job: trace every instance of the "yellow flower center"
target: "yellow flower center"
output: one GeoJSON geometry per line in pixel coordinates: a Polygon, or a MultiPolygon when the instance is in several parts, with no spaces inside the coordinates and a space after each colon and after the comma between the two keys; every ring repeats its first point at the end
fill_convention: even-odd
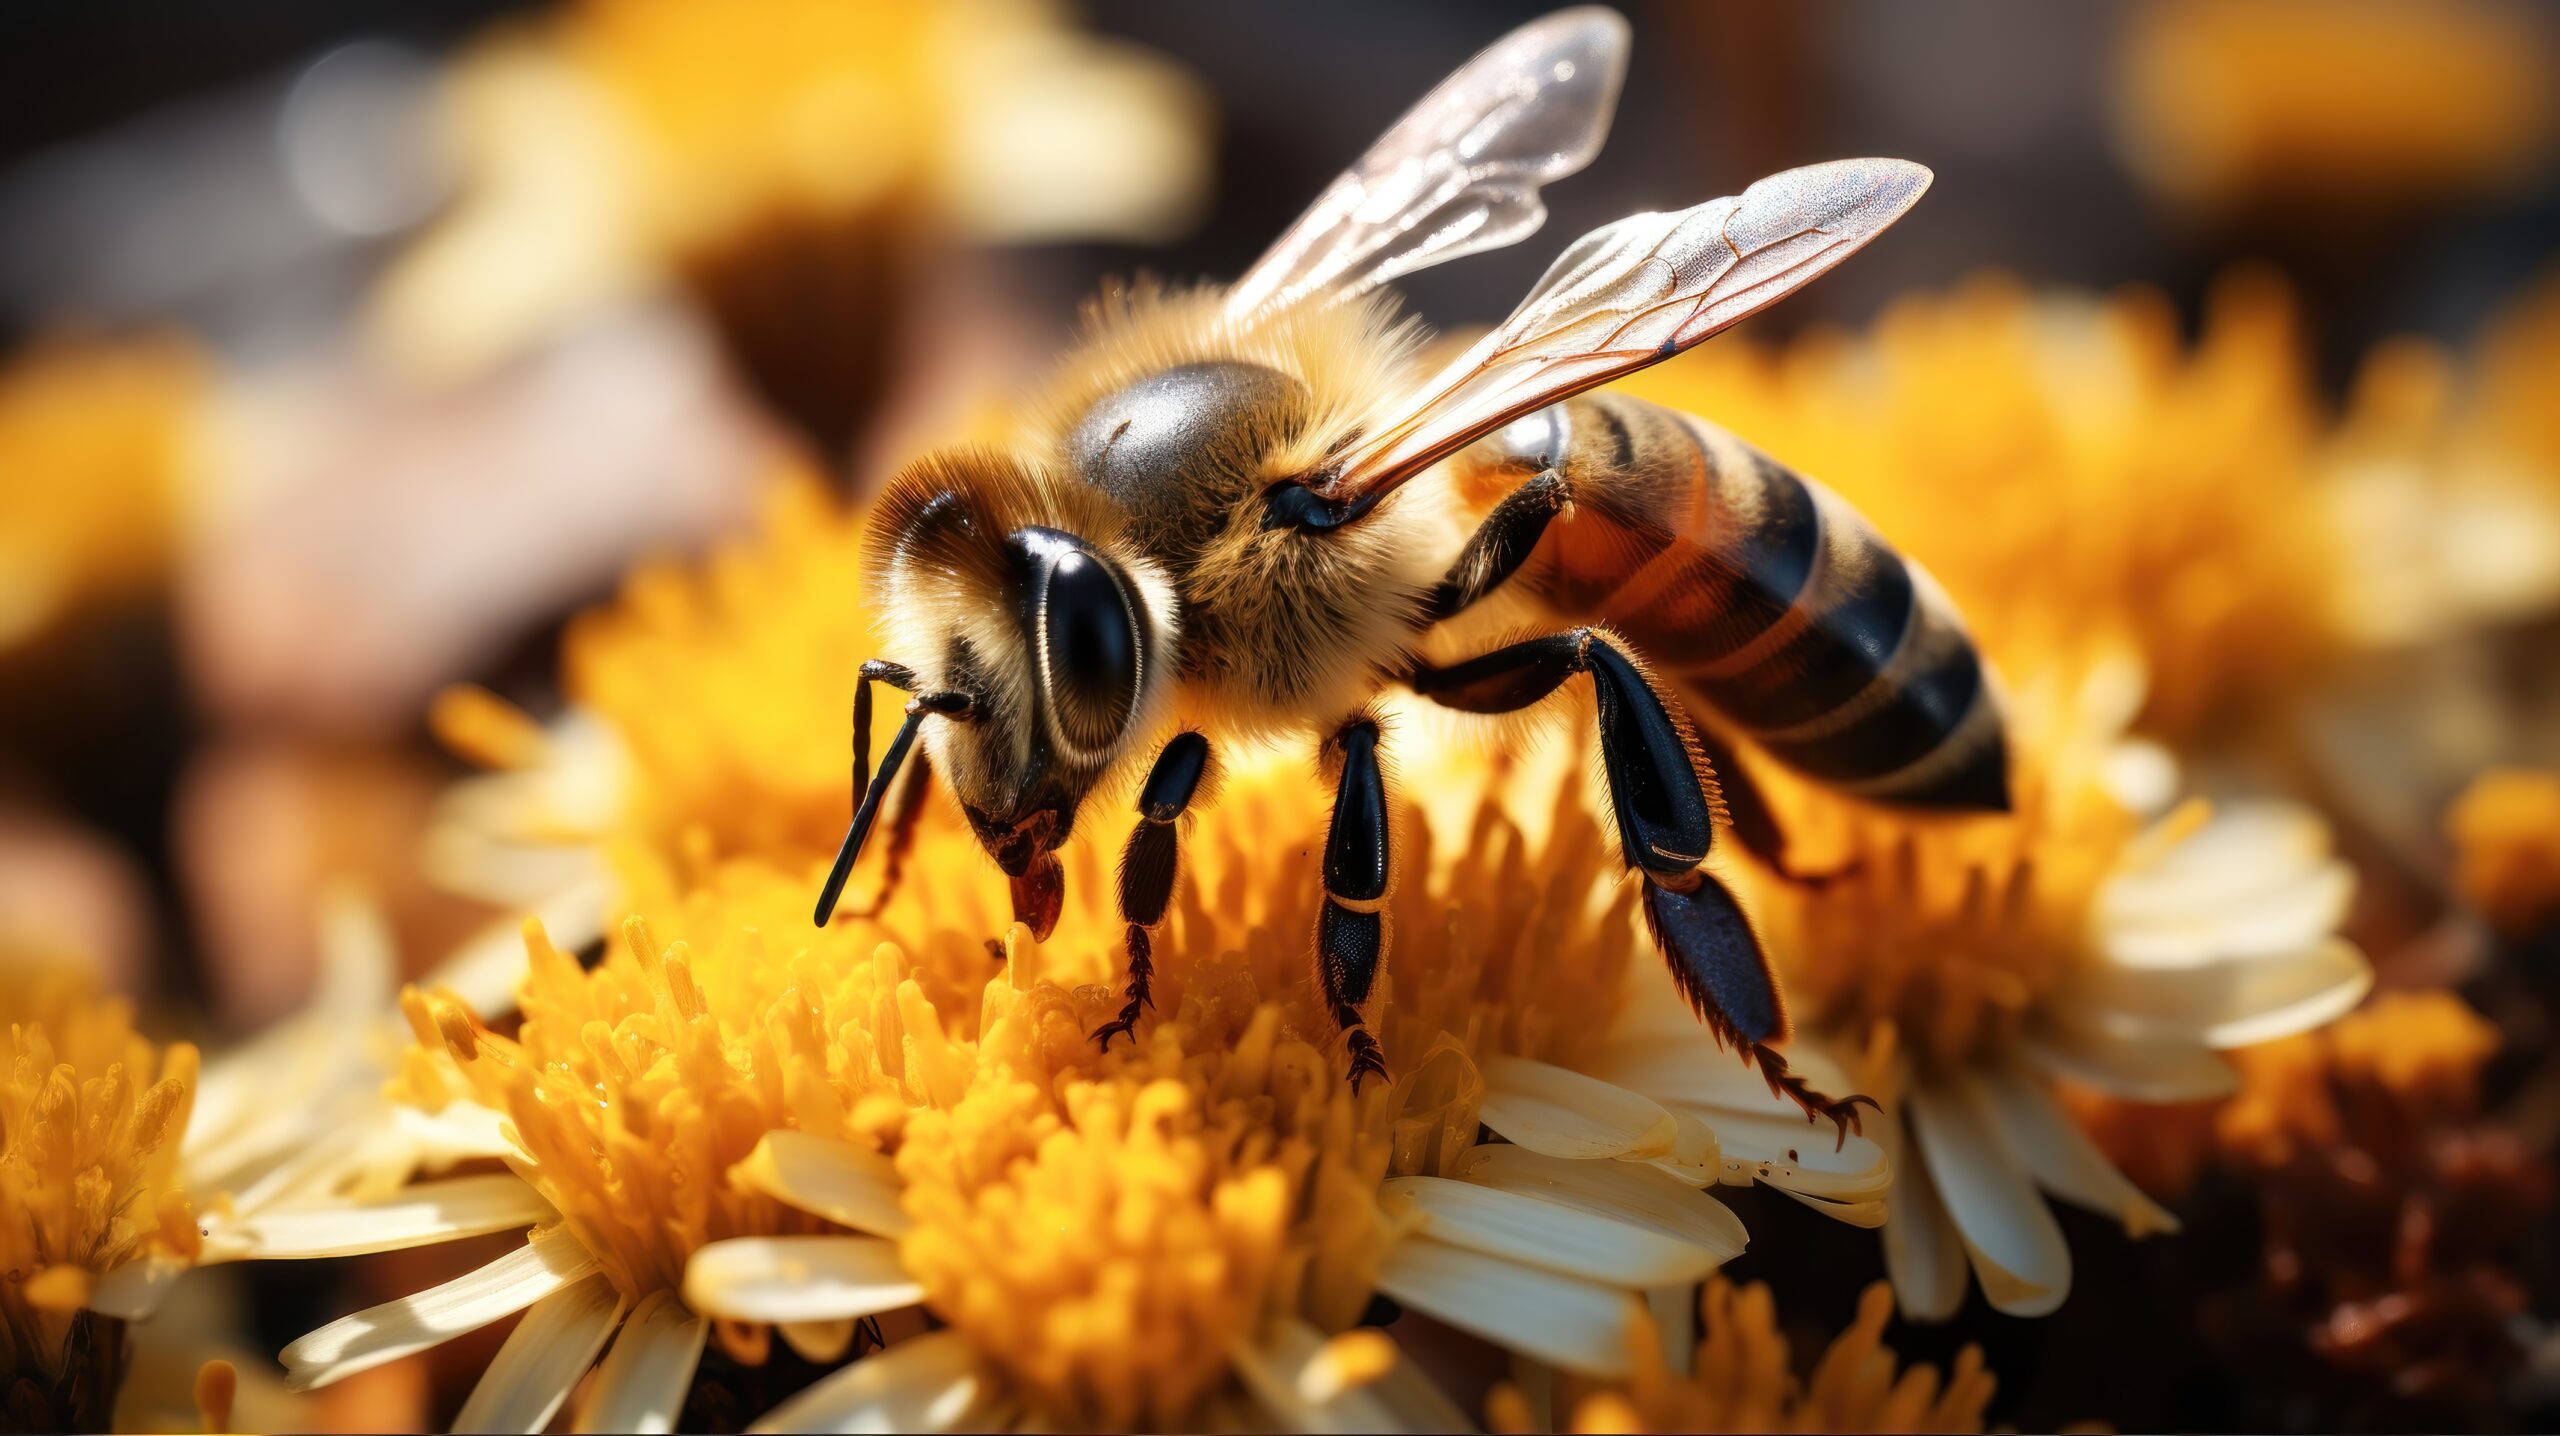
{"type": "MultiPolygon", "coordinates": [[[[1903,1369],[1883,1337],[1894,1306],[1890,1286],[1877,1282],[1863,1293],[1855,1321],[1827,1347],[1806,1377],[1798,1379],[1769,1287],[1760,1282],[1739,1288],[1720,1276],[1705,1284],[1699,1299],[1700,1332],[1693,1376],[1670,1372],[1651,1333],[1636,1349],[1639,1370],[1624,1387],[1591,1392],[1573,1408],[1571,1431],[1583,1432],[1769,1431],[1776,1432],[1979,1432],[1996,1386],[1978,1346],[1964,1346],[1947,1372],[1919,1363],[1903,1369]]],[[[1519,1390],[1503,1386],[1490,1402],[1494,1430],[1539,1430],[1519,1390]]]]}
{"type": "MultiPolygon", "coordinates": [[[[1028,1409],[1063,1424],[1183,1426],[1229,1396],[1232,1354],[1284,1314],[1338,1332],[1363,1311],[1392,1228],[1376,1199],[1385,1176],[1446,1171],[1476,1136],[1483,1059],[1502,1054],[1587,1063],[1605,1040],[1642,939],[1576,743],[1495,757],[1435,738],[1411,715],[1388,715],[1397,882],[1386,907],[1392,942],[1370,1016],[1395,1078],[1352,1094],[1344,1048],[1317,984],[1313,945],[1329,794],[1299,748],[1223,752],[1217,799],[1184,823],[1181,890],[1155,946],[1154,1009],[1107,1054],[1090,1034],[1119,1008],[1126,967],[1113,870],[1134,811],[1121,800],[1090,803],[1065,851],[1066,911],[1045,943],[1012,926],[1009,891],[954,808],[938,795],[924,808],[899,888],[882,903],[883,857],[866,855],[831,926],[813,931],[807,910],[847,817],[846,725],[855,667],[874,652],[855,565],[858,526],[807,486],[781,489],[766,533],[694,572],[654,569],[571,631],[571,690],[616,733],[629,762],[607,850],[628,906],[647,918],[587,971],[538,942],[518,1035],[494,1036],[442,998],[411,999],[422,1040],[457,1056],[473,1097],[508,1112],[531,1156],[519,1163],[629,1290],[676,1285],[689,1252],[714,1239],[808,1229],[728,1172],[769,1128],[796,1127],[891,1152],[906,1189],[902,1258],[935,1315],[962,1333],[1028,1409]]],[[[470,750],[520,764],[546,743],[479,697],[450,702],[440,726],[470,750]]],[[[413,1063],[416,1100],[434,1103],[437,1062],[413,1063]]]]}
{"type": "Polygon", "coordinates": [[[83,1360],[113,1361],[121,1343],[112,1337],[78,1338],[91,1321],[81,1310],[97,1278],[149,1252],[192,1260],[201,1242],[178,1170],[179,1150],[195,1095],[198,1054],[188,1043],[158,1048],[134,1031],[130,1003],[98,992],[85,976],[18,952],[0,953],[0,1009],[10,1016],[0,1046],[0,1270],[0,1319],[6,1326],[6,1351],[0,1354],[0,1393],[15,1407],[32,1389],[48,1402],[71,1399],[83,1360]]]}

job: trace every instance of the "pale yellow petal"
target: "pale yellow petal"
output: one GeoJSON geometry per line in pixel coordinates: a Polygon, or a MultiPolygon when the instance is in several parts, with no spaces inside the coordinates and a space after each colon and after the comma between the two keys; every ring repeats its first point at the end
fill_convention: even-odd
{"type": "Polygon", "coordinates": [[[736,1171],[748,1184],[786,1204],[856,1230],[893,1238],[903,1236],[912,1225],[900,1205],[903,1186],[890,1157],[843,1142],[796,1131],[781,1130],[767,1133],[736,1171]]]}
{"type": "Polygon", "coordinates": [[[1483,1144],[1469,1151],[1454,1173],[1462,1180],[1646,1227],[1671,1239],[1718,1252],[1727,1259],[1746,1248],[1749,1238],[1740,1219],[1719,1200],[1652,1166],[1621,1162],[1580,1162],[1552,1157],[1507,1144],[1483,1144]]]}
{"type": "Polygon", "coordinates": [[[2057,1104],[2041,1082],[2013,1064],[1999,1064],[1981,1073],[1982,1089],[2012,1148],[2044,1190],[2122,1223],[2131,1237],[2177,1232],[2179,1225],[2174,1217],[2125,1178],[2057,1104]]]}
{"type": "Polygon", "coordinates": [[[821,1321],[870,1315],[916,1304],[922,1297],[921,1287],[903,1270],[895,1242],[865,1236],[736,1237],[697,1249],[687,1264],[684,1298],[690,1309],[710,1317],[753,1322],[821,1321]]]}
{"type": "Polygon", "coordinates": [[[335,1257],[384,1252],[530,1226],[553,1219],[553,1209],[530,1184],[507,1172],[420,1182],[382,1198],[260,1213],[240,1224],[238,1229],[254,1246],[254,1257],[265,1260],[335,1257]]]}
{"type": "Polygon", "coordinates": [[[1479,1115],[1482,1123],[1515,1144],[1562,1158],[1597,1159],[1628,1156],[1657,1157],[1673,1151],[1678,1128],[1668,1112],[1649,1098],[1591,1077],[1543,1062],[1505,1057],[1481,1064],[1488,1087],[1479,1115]]]}
{"type": "Polygon", "coordinates": [[[946,1329],[902,1341],[851,1364],[800,1392],[753,1424],[751,1432],[881,1433],[950,1431],[973,1425],[987,1395],[965,1337],[946,1329]]]}
{"type": "Polygon", "coordinates": [[[1395,1301],[1509,1350],[1582,1374],[1604,1377],[1625,1376],[1631,1365],[1630,1337],[1642,1304],[1628,1291],[1472,1252],[1421,1236],[1397,1242],[1382,1263],[1377,1286],[1395,1301]]]}
{"type": "Polygon", "coordinates": [[[525,1246],[479,1269],[434,1288],[339,1319],[297,1340],[279,1355],[294,1390],[312,1390],[444,1342],[520,1310],[599,1270],[593,1258],[560,1228],[538,1230],[525,1246]]]}
{"type": "Polygon", "coordinates": [[[2229,1095],[2238,1089],[2238,1073],[2210,1049],[2192,1040],[2121,1038],[2094,1030],[2058,1026],[2028,1031],[2022,1044],[2027,1058],[2044,1072],[2129,1101],[2168,1103],[2213,1100],[2229,1095]]]}
{"type": "Polygon", "coordinates": [[[1913,1084],[1909,1106],[1921,1157],[1993,1307],[2014,1316],[2050,1315],[2068,1294],[2072,1262],[2064,1237],[2027,1169],[2013,1153],[1972,1077],[1958,1073],[1913,1084]]]}
{"type": "MultiPolygon", "coordinates": [[[[1897,1161],[1897,1177],[1884,1199],[1888,1217],[1882,1228],[1887,1271],[1902,1315],[1911,1320],[1948,1321],[1961,1309],[1970,1283],[1970,1264],[1961,1239],[1929,1175],[1926,1162],[1897,1161]]],[[[1899,1121],[1877,1124],[1899,1128],[1899,1121]]]]}
{"type": "MultiPolygon", "coordinates": [[[[1398,1202],[1409,1202],[1427,1218],[1426,1233],[1436,1240],[1533,1266],[1621,1286],[1645,1288],[1701,1281],[1734,1253],[1725,1244],[1707,1245],[1672,1235],[1648,1223],[1632,1223],[1580,1206],[1548,1202],[1522,1192],[1436,1177],[1418,1176],[1390,1179],[1381,1190],[1391,1213],[1398,1202]]],[[[1707,1201],[1700,1193],[1686,1192],[1693,1201],[1707,1201]]],[[[1651,1173],[1644,1167],[1627,1167],[1628,1171],[1651,1173]]]]}
{"type": "Polygon", "coordinates": [[[644,1297],[627,1317],[605,1356],[575,1428],[578,1433],[618,1432],[665,1433],[674,1431],[706,1345],[708,1322],[685,1308],[674,1292],[661,1290],[644,1297]]]}
{"type": "Polygon", "coordinates": [[[600,1272],[543,1298],[528,1309],[483,1373],[453,1423],[457,1433],[540,1433],[593,1364],[626,1308],[611,1281],[600,1272]]]}
{"type": "Polygon", "coordinates": [[[2126,1039],[2188,1040],[2217,1050],[2252,1045],[2318,1027],[2353,1008],[2372,986],[2372,967],[2354,944],[2334,939],[2303,951],[2218,964],[2194,970],[2150,970],[2107,967],[2084,975],[2056,1000],[2072,1020],[2126,1039]]]}
{"type": "Polygon", "coordinates": [[[1892,1178],[1893,1167],[1883,1148],[1863,1133],[1842,1134],[1829,1121],[1809,1122],[1798,1108],[1790,1117],[1746,1116],[1731,1112],[1709,1112],[1721,1142],[1725,1185],[1748,1185],[1757,1181],[1785,1190],[1835,1201],[1857,1202],[1881,1197],[1892,1178]]]}

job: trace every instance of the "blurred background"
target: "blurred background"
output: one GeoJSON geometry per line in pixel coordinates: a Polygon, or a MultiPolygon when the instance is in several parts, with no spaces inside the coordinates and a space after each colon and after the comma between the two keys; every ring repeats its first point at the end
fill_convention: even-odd
{"type": "MultiPolygon", "coordinates": [[[[1265,4],[604,0],[553,6],[489,0],[32,0],[0,18],[0,935],[93,959],[179,1032],[223,1041],[290,1011],[313,981],[315,894],[350,877],[382,896],[418,965],[490,916],[440,887],[423,835],[436,793],[465,770],[432,736],[434,696],[465,681],[553,713],[560,629],[642,555],[698,552],[752,521],[761,493],[804,472],[859,494],[922,445],[987,422],[1072,332],[1076,303],[1106,276],[1231,277],[1405,105],[1541,3],[1265,4]]],[[[1863,330],[1905,295],[1948,294],[2057,321],[2129,304],[2180,348],[2229,326],[2261,336],[2287,421],[2316,432],[2266,477],[2356,542],[2338,641],[2318,645],[2323,711],[2304,729],[2369,884],[2361,934],[2381,964],[2455,963],[2435,936],[2456,860],[2441,817],[2485,767],[2560,764],[2551,602],[2560,572],[2560,188],[2560,7],[2481,0],[2118,0],[2114,3],[1626,3],[1640,41],[1611,143],[1589,171],[1554,188],[1538,238],[1415,277],[1411,306],[1444,327],[1495,321],[1570,237],[1633,210],[1683,207],[1793,164],[1860,153],[1920,159],[1939,176],[1928,201],[1870,252],[1745,330],[1750,345],[1863,330]]],[[[2356,1421],[2306,1395],[2260,1400],[2221,1357],[2108,1373],[2086,1354],[2162,1340],[2087,1299],[2046,1324],[1983,1316],[1902,1343],[1916,1357],[1983,1339],[2004,1382],[1996,1420],[2207,1427],[2356,1421]]],[[[2087,1293],[2201,1282],[2256,1261],[2248,1230],[2175,1250],[2080,1240],[2087,1293]]],[[[342,1306],[294,1272],[266,1276],[252,1320],[270,1350],[342,1306]]],[[[2495,1075],[2547,1127],[2560,1119],[2537,1028],[2495,1075]]],[[[2560,1413],[2546,1394],[2443,1409],[2447,1424],[2542,1424],[2560,1413]]],[[[336,1425],[404,1424],[415,1410],[348,1382],[336,1425]]],[[[2560,1352],[2500,1326],[2500,1370],[2560,1374],[2560,1352]]],[[[2208,702],[2173,719],[2208,753],[2239,720],[2208,702]]],[[[1871,1271],[1788,1311],[1835,1325],[1871,1271]]],[[[2516,981],[2455,972],[2494,1020],[2516,981]]]]}

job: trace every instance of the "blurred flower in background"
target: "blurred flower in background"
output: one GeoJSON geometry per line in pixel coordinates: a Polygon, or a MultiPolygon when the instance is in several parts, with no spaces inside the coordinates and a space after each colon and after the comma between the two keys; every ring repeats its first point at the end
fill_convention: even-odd
{"type": "Polygon", "coordinates": [[[2554,40],[2544,10],[2495,0],[2158,0],[2135,7],[2117,61],[2117,128],[2126,162],[2143,181],[2167,198],[2209,213],[2309,209],[2392,212],[2413,202],[2467,197],[2526,181],[2550,153],[2560,124],[2547,69],[2554,40]]]}
{"type": "Polygon", "coordinates": [[[391,269],[374,303],[373,328],[398,359],[432,376],[476,372],[605,305],[674,285],[703,305],[750,383],[831,456],[841,452],[893,376],[892,357],[912,324],[939,346],[961,337],[908,307],[939,246],[1077,237],[1168,239],[1194,221],[1206,174],[1207,101],[1178,70],[1135,46],[1076,35],[1043,0],[962,0],[929,6],[784,0],[707,8],[670,0],[584,0],[537,24],[501,30],[463,60],[448,82],[447,109],[461,168],[461,202],[391,269]]]}

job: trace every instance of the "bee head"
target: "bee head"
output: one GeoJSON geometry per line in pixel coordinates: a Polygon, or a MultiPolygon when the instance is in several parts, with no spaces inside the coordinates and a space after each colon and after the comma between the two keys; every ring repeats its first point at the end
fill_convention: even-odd
{"type": "Polygon", "coordinates": [[[1169,579],[1125,538],[1125,524],[1110,499],[1071,479],[1052,480],[1007,454],[959,451],[934,456],[902,473],[884,494],[876,517],[871,564],[890,653],[916,673],[921,688],[953,691],[969,699],[968,720],[926,725],[926,752],[959,801],[983,847],[1019,885],[1068,836],[1084,797],[1148,731],[1170,679],[1175,608],[1169,579]]]}

